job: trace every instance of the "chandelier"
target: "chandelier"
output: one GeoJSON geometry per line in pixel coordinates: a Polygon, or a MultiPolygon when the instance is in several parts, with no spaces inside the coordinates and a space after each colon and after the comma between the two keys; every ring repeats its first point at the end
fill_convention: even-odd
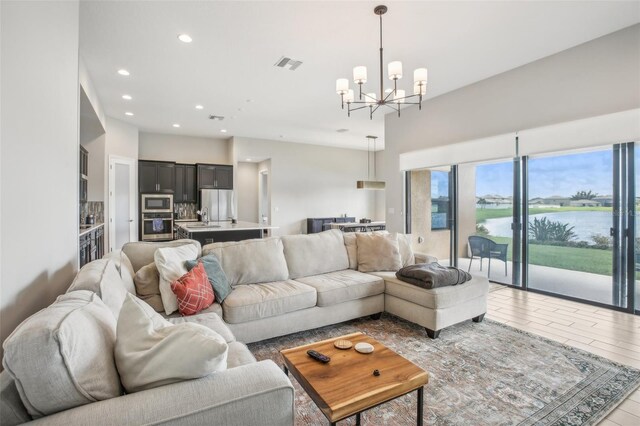
{"type": "Polygon", "coordinates": [[[349,81],[345,78],[336,79],[336,92],[340,95],[343,110],[346,102],[349,118],[352,111],[368,108],[372,120],[373,113],[381,106],[386,106],[397,111],[399,117],[401,105],[418,105],[420,110],[423,95],[425,94],[428,74],[426,68],[417,68],[414,73],[413,95],[406,95],[405,90],[397,89],[397,81],[403,77],[402,64],[399,60],[388,63],[388,78],[393,81],[394,87],[385,96],[383,77],[383,57],[382,34],[382,15],[387,12],[387,7],[382,4],[374,8],[374,13],[379,16],[380,22],[380,92],[379,97],[374,93],[363,93],[363,86],[367,81],[367,66],[356,66],[353,70],[353,82],[358,85],[358,100],[355,99],[354,90],[349,89],[349,81]]]}

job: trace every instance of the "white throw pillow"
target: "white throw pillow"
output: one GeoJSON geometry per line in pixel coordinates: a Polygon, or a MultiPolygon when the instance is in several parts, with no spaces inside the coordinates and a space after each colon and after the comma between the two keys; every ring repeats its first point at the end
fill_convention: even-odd
{"type": "Polygon", "coordinates": [[[415,264],[415,258],[411,244],[412,234],[406,234],[396,233],[397,237],[402,264],[403,267],[409,266],[415,264]]]}
{"type": "Polygon", "coordinates": [[[115,349],[115,360],[122,384],[129,393],[135,392],[185,380],[200,378],[215,372],[226,370],[228,346],[224,338],[214,331],[202,325],[188,322],[174,325],[163,318],[147,304],[129,293],[123,305],[117,325],[115,349]]]}
{"type": "Polygon", "coordinates": [[[121,388],[113,354],[116,335],[116,321],[110,310],[95,292],[79,290],[59,296],[54,303],[36,313],[21,323],[3,343],[4,354],[3,367],[15,381],[21,400],[31,416],[37,418],[83,405],[120,396],[121,388]]]}
{"type": "Polygon", "coordinates": [[[178,310],[178,304],[177,299],[170,286],[176,280],[188,272],[185,263],[188,260],[197,260],[199,248],[191,244],[181,246],[161,248],[157,249],[154,255],[154,260],[159,273],[159,288],[166,316],[178,310]]]}

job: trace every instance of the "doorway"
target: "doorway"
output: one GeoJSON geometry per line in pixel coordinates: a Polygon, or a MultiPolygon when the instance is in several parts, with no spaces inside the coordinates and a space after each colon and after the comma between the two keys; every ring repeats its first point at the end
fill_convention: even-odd
{"type": "Polygon", "coordinates": [[[270,225],[270,212],[269,179],[269,174],[268,170],[261,170],[259,173],[259,219],[261,224],[266,225],[270,225]]]}
{"type": "Polygon", "coordinates": [[[136,240],[136,199],[135,180],[136,172],[135,161],[130,158],[111,156],[109,158],[109,172],[108,209],[109,213],[108,226],[108,233],[109,237],[108,242],[109,251],[121,249],[125,243],[136,240]]]}

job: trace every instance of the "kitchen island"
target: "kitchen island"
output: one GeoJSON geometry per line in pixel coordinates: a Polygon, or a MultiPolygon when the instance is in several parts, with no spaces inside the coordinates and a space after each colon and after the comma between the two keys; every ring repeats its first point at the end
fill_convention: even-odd
{"type": "Polygon", "coordinates": [[[185,238],[197,240],[203,245],[216,242],[239,241],[248,239],[261,238],[265,235],[265,231],[271,229],[276,229],[276,227],[249,222],[239,221],[234,224],[228,221],[222,222],[210,222],[206,224],[203,222],[196,222],[176,223],[177,233],[177,238],[181,239],[185,238]]]}

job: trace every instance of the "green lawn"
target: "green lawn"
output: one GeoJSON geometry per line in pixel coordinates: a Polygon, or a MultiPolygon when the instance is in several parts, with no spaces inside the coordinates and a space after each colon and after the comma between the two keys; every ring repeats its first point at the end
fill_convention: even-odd
{"type": "MultiPolygon", "coordinates": [[[[612,251],[595,249],[570,247],[553,246],[529,244],[529,264],[593,273],[604,275],[612,275],[612,251]]],[[[505,237],[496,237],[490,236],[491,239],[499,243],[509,243],[508,259],[512,261],[512,239],[505,237]]]]}
{"type": "MultiPolygon", "coordinates": [[[[611,207],[568,207],[538,207],[529,209],[529,215],[544,213],[562,212],[571,211],[608,211],[613,212],[611,207]]],[[[512,216],[513,212],[511,208],[492,209],[486,208],[484,209],[476,208],[476,221],[478,224],[483,222],[487,219],[507,217],[512,216]]]]}

